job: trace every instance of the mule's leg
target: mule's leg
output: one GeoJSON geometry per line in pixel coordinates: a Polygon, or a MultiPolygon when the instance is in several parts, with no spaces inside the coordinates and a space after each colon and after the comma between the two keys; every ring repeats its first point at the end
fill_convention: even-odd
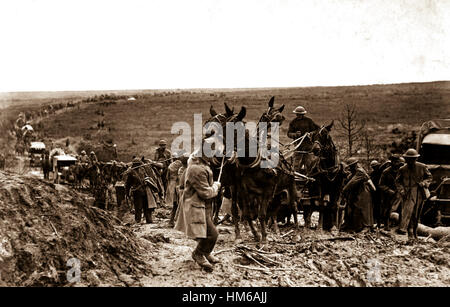
{"type": "Polygon", "coordinates": [[[324,210],[324,203],[322,199],[320,199],[318,204],[319,212],[319,217],[318,221],[317,230],[321,231],[323,230],[323,226],[324,210]]]}
{"type": "Polygon", "coordinates": [[[246,219],[249,226],[254,237],[255,241],[259,243],[261,239],[260,236],[256,230],[255,225],[254,227],[253,221],[250,217],[246,217],[248,218],[246,219]]]}
{"type": "Polygon", "coordinates": [[[312,209],[313,204],[308,204],[310,205],[305,205],[303,211],[303,215],[305,223],[304,227],[305,229],[309,229],[311,227],[311,223],[312,209]]]}
{"type": "Polygon", "coordinates": [[[231,208],[232,218],[235,230],[235,243],[241,243],[242,241],[242,237],[240,232],[239,223],[240,221],[239,210],[236,199],[236,195],[233,195],[232,200],[232,206],[231,208]]]}
{"type": "Polygon", "coordinates": [[[261,235],[262,235],[260,243],[265,244],[267,243],[267,239],[266,222],[266,216],[260,216],[259,218],[261,235]]]}
{"type": "MultiPolygon", "coordinates": [[[[275,232],[277,236],[281,236],[279,235],[281,234],[278,226],[278,222],[276,216],[271,216],[268,220],[273,222],[273,227],[275,232]]],[[[268,227],[269,229],[269,226],[268,227]]]]}

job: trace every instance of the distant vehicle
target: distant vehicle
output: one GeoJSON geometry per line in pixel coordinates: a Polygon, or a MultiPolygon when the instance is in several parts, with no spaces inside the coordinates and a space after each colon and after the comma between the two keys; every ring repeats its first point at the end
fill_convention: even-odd
{"type": "Polygon", "coordinates": [[[69,171],[70,166],[75,164],[77,160],[75,157],[67,155],[54,155],[53,158],[52,162],[53,166],[53,174],[54,182],[57,183],[68,182],[68,180],[70,173],[70,169],[69,171]]]}
{"type": "Polygon", "coordinates": [[[44,143],[42,142],[31,142],[29,150],[28,149],[30,160],[30,165],[31,167],[36,166],[40,166],[42,161],[42,154],[44,153],[45,149],[46,148],[44,143]]]}
{"type": "Polygon", "coordinates": [[[424,205],[423,216],[423,222],[427,224],[438,225],[447,224],[450,220],[450,119],[436,119],[424,123],[421,128],[417,144],[417,149],[420,155],[419,161],[426,164],[433,176],[433,180],[430,186],[431,196],[424,205]]]}

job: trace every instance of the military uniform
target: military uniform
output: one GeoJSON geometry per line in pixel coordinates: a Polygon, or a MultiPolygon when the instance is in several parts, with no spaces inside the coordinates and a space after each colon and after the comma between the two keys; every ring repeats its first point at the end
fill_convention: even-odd
{"type": "Polygon", "coordinates": [[[201,158],[193,158],[187,168],[185,174],[185,182],[183,195],[180,204],[180,210],[175,229],[183,232],[190,238],[194,239],[198,242],[197,246],[192,255],[193,259],[201,266],[209,269],[213,267],[206,260],[213,264],[217,261],[211,254],[217,240],[218,234],[212,220],[212,199],[217,196],[220,188],[220,183],[216,182],[213,183],[213,174],[208,164],[201,158]]]}
{"type": "Polygon", "coordinates": [[[160,171],[160,175],[161,175],[164,191],[167,191],[167,185],[168,181],[167,178],[167,174],[168,166],[170,165],[171,161],[172,154],[169,150],[165,148],[160,147],[156,149],[154,156],[154,161],[163,163],[163,167],[160,171]]]}
{"type": "Polygon", "coordinates": [[[132,169],[128,171],[126,180],[125,185],[126,195],[133,195],[133,200],[135,211],[135,219],[136,223],[140,223],[143,212],[147,223],[153,223],[152,216],[153,210],[157,207],[155,198],[153,194],[151,189],[157,189],[157,184],[151,180],[154,180],[147,173],[139,159],[134,159],[132,169]],[[146,180],[150,181],[147,185],[146,180]]]}
{"type": "Polygon", "coordinates": [[[402,202],[401,217],[399,229],[402,233],[408,231],[408,236],[416,238],[417,236],[417,228],[423,204],[426,198],[425,191],[424,189],[428,187],[432,180],[432,175],[425,165],[416,161],[412,167],[407,164],[401,167],[396,178],[396,183],[397,189],[402,196],[402,202]]]}
{"type": "Polygon", "coordinates": [[[101,209],[106,209],[107,203],[107,186],[105,182],[101,179],[100,179],[94,187],[93,189],[94,199],[95,197],[94,206],[95,206],[101,209]]]}
{"type": "Polygon", "coordinates": [[[176,160],[169,165],[168,170],[167,177],[168,175],[168,183],[166,199],[166,203],[170,206],[172,206],[171,217],[169,223],[172,227],[174,225],[174,221],[176,209],[177,208],[176,191],[176,187],[178,183],[178,170],[182,167],[182,163],[180,160],[176,160]]]}
{"type": "Polygon", "coordinates": [[[311,118],[305,116],[302,118],[296,118],[291,121],[289,125],[288,133],[287,134],[289,138],[294,139],[298,138],[305,134],[306,133],[314,131],[320,128],[311,118]]]}
{"type": "MultiPolygon", "coordinates": [[[[296,139],[300,137],[306,133],[314,131],[320,128],[313,120],[308,117],[304,116],[301,118],[298,117],[291,121],[289,125],[288,134],[287,132],[288,137],[292,139],[296,139]]],[[[294,159],[293,163],[295,171],[300,171],[303,166],[304,162],[303,163],[304,154],[295,151],[293,159],[294,159]]]]}
{"type": "Polygon", "coordinates": [[[385,224],[385,230],[390,230],[390,213],[396,210],[401,202],[401,198],[398,193],[395,181],[398,172],[398,168],[391,166],[384,170],[379,181],[378,185],[380,192],[380,213],[379,222],[385,224]]]}
{"type": "Polygon", "coordinates": [[[352,174],[350,179],[343,189],[342,192],[347,201],[345,221],[345,228],[349,230],[359,231],[373,227],[374,222],[373,215],[373,208],[371,190],[368,181],[371,179],[364,169],[360,167],[357,167],[352,174]]]}

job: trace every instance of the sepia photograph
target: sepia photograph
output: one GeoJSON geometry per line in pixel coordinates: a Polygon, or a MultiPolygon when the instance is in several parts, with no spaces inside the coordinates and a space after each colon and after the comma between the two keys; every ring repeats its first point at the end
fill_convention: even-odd
{"type": "Polygon", "coordinates": [[[303,287],[450,287],[450,1],[446,0],[240,0],[115,0],[109,1],[3,0],[0,9],[0,287],[117,287],[152,288],[174,303],[254,303],[269,304],[292,292],[270,292],[303,287]]]}

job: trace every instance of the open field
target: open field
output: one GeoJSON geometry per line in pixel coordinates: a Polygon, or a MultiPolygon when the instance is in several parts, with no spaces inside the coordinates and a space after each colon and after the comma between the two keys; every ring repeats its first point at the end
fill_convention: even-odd
{"type": "MultiPolygon", "coordinates": [[[[310,117],[320,124],[326,124],[335,119],[335,128],[340,128],[337,121],[345,104],[352,103],[356,104],[360,120],[365,121],[377,144],[389,144],[393,138],[391,133],[392,125],[401,124],[406,130],[417,129],[423,121],[433,118],[442,118],[450,116],[450,82],[435,82],[429,83],[343,87],[286,88],[273,89],[209,90],[198,92],[193,91],[151,92],[142,92],[135,101],[119,100],[114,104],[104,105],[100,103],[86,103],[82,108],[70,110],[42,121],[42,136],[58,139],[69,137],[81,137],[88,134],[94,139],[99,134],[103,137],[108,134],[118,146],[119,157],[124,160],[128,160],[134,155],[148,155],[153,152],[159,138],[165,138],[172,141],[175,137],[170,130],[174,122],[181,121],[193,124],[193,113],[202,113],[204,120],[209,117],[209,108],[212,104],[218,112],[223,112],[223,101],[238,110],[244,104],[247,108],[246,121],[257,121],[271,96],[275,96],[276,106],[287,105],[284,114],[288,122],[295,117],[292,111],[297,105],[303,105],[308,111],[310,117]],[[105,122],[105,129],[99,133],[96,125],[103,117],[105,122]],[[104,117],[95,113],[103,110],[104,117]]],[[[339,134],[339,129],[335,129],[332,134],[343,153],[345,141],[339,134]]],[[[281,142],[286,141],[287,121],[281,128],[281,142]]],[[[132,91],[126,93],[132,95],[132,91]]]]}

